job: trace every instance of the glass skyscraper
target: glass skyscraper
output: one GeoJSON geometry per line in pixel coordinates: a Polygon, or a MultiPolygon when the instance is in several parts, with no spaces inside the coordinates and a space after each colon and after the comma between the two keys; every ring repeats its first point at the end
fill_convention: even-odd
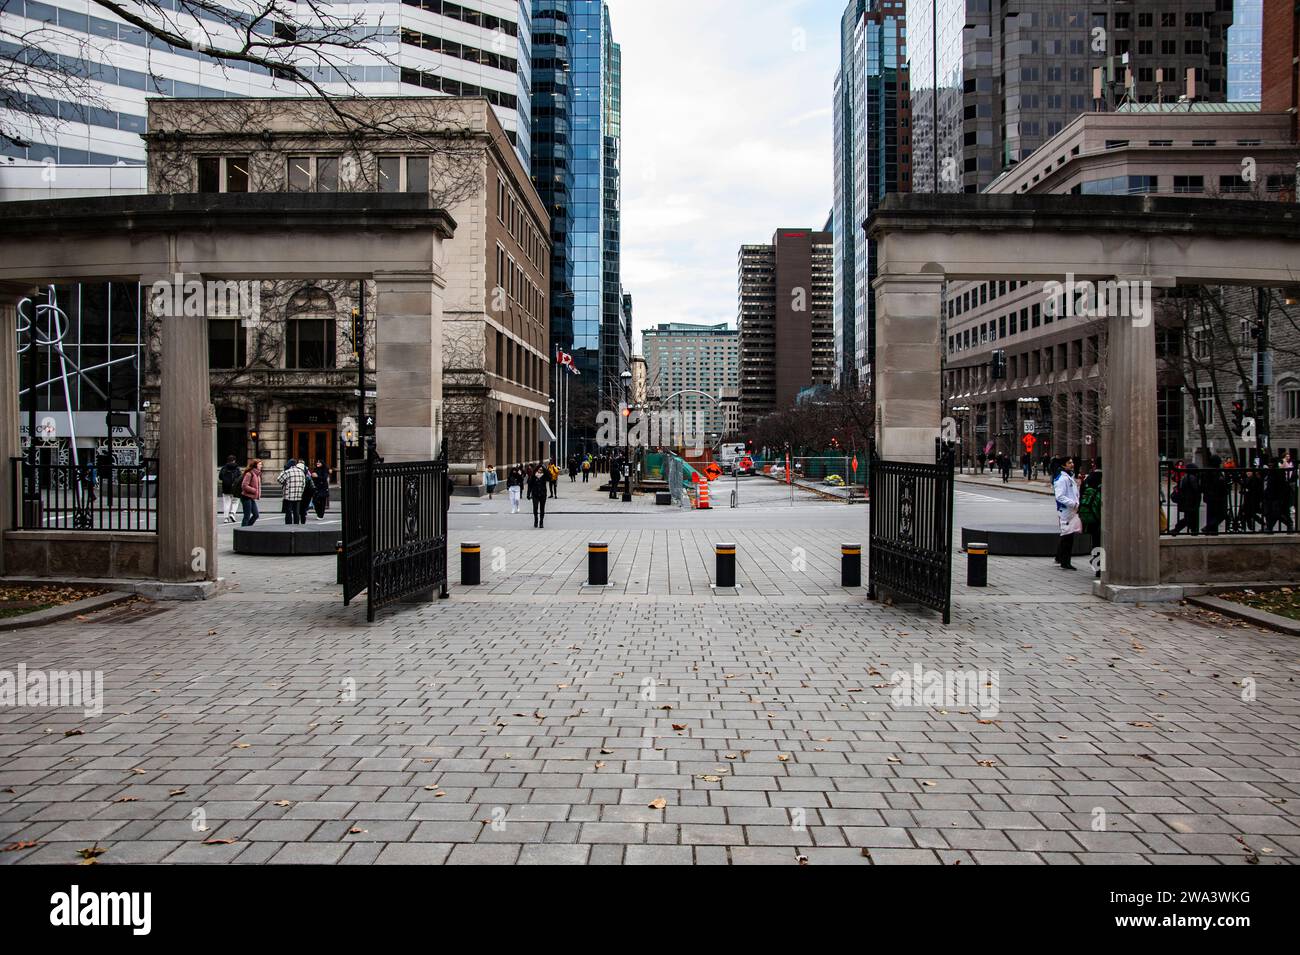
{"type": "Polygon", "coordinates": [[[835,276],[834,317],[836,380],[843,385],[865,384],[874,355],[874,299],[869,286],[875,275],[875,247],[864,236],[862,225],[876,204],[889,192],[910,190],[911,180],[906,61],[906,35],[903,0],[850,0],[841,20],[841,65],[835,80],[834,126],[835,166],[833,223],[835,276]]]}
{"type": "Polygon", "coordinates": [[[621,59],[619,45],[613,41],[609,10],[603,0],[533,0],[533,179],[552,217],[551,322],[552,349],[561,348],[573,355],[581,375],[570,382],[570,446],[577,450],[596,429],[595,413],[622,399],[620,374],[629,365],[620,274],[620,195],[621,59]]]}
{"type": "Polygon", "coordinates": [[[1259,102],[1261,97],[1262,15],[1263,0],[1233,0],[1233,22],[1228,31],[1227,50],[1227,97],[1229,102],[1259,102]]]}

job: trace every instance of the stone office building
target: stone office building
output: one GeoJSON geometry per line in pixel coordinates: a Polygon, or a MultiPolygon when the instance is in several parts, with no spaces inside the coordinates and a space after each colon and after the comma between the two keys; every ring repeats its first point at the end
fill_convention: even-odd
{"type": "MultiPolygon", "coordinates": [[[[366,191],[428,192],[432,205],[447,209],[456,223],[454,236],[444,243],[446,287],[442,292],[443,401],[434,418],[446,438],[457,484],[478,489],[487,464],[500,469],[545,455],[538,422],[548,413],[550,368],[547,338],[550,222],[528,175],[486,98],[407,98],[336,101],[351,119],[346,120],[319,99],[231,100],[152,100],[149,111],[149,192],[366,191]]],[[[335,462],[339,440],[361,441],[357,420],[358,284],[338,281],[260,282],[251,310],[243,297],[223,314],[221,301],[208,311],[212,394],[218,421],[218,457],[263,457],[276,469],[290,456],[335,462]]],[[[145,377],[146,446],[156,444],[158,409],[157,338],[152,335],[145,377]]],[[[364,317],[368,387],[374,389],[374,287],[366,290],[364,317]]]]}
{"type": "MultiPolygon", "coordinates": [[[[1009,452],[1018,460],[1027,423],[1036,433],[1034,456],[1068,454],[1087,461],[1099,456],[1107,352],[1104,320],[1064,306],[1065,288],[1050,296],[1043,282],[1012,281],[952,282],[945,289],[944,413],[956,424],[964,463],[973,464],[982,450],[1009,452]],[[1005,377],[993,377],[994,353],[1005,356],[1005,377]]],[[[1263,113],[1245,104],[1139,104],[1118,113],[1085,113],[989,187],[988,193],[1112,195],[1155,194],[1288,201],[1299,156],[1286,112],[1263,113]]],[[[1227,437],[1233,400],[1247,400],[1259,320],[1249,290],[1222,288],[1214,291],[1214,307],[1196,301],[1194,289],[1151,289],[1158,353],[1158,447],[1150,450],[1165,459],[1227,457],[1243,449],[1227,437]]],[[[1300,446],[1300,371],[1294,305],[1287,305],[1285,292],[1271,290],[1272,383],[1266,385],[1272,448],[1276,453],[1300,446]]]]}

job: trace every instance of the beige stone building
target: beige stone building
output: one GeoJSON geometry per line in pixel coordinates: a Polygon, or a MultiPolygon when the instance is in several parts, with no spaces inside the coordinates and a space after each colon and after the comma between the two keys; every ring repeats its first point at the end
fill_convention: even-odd
{"type": "MultiPolygon", "coordinates": [[[[399,191],[429,193],[431,206],[446,209],[456,223],[454,236],[444,244],[442,304],[442,401],[433,418],[447,441],[457,485],[479,490],[485,465],[504,468],[543,455],[539,420],[549,409],[548,301],[549,217],[486,98],[403,98],[323,101],[316,99],[170,99],[149,101],[149,192],[399,191]]],[[[366,289],[363,309],[358,282],[263,282],[222,316],[220,305],[208,311],[212,392],[218,420],[218,456],[262,457],[279,467],[289,457],[336,460],[339,440],[359,443],[357,345],[365,343],[368,392],[375,390],[374,283],[366,289]]],[[[156,443],[158,412],[157,340],[153,340],[145,372],[146,444],[156,443]]]]}

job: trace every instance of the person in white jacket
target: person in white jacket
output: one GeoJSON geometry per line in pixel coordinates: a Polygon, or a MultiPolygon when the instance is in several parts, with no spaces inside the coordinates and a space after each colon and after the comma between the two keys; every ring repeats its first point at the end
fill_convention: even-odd
{"type": "Polygon", "coordinates": [[[1063,460],[1054,461],[1052,466],[1053,486],[1058,518],[1060,536],[1055,560],[1063,569],[1074,570],[1071,560],[1075,535],[1083,530],[1078,513],[1080,497],[1079,488],[1074,475],[1075,465],[1073,458],[1068,457],[1063,460]]]}

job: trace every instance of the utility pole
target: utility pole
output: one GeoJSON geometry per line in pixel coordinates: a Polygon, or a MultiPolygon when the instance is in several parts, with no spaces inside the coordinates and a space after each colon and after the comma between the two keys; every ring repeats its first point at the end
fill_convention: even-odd
{"type": "Polygon", "coordinates": [[[374,448],[374,436],[366,434],[365,422],[366,418],[365,329],[365,280],[358,280],[358,306],[353,310],[354,320],[354,349],[357,359],[358,382],[357,387],[357,415],[358,447],[374,448]]]}
{"type": "Polygon", "coordinates": [[[1271,291],[1262,287],[1256,289],[1257,318],[1256,337],[1256,351],[1254,363],[1255,430],[1257,447],[1262,458],[1269,447],[1269,390],[1272,384],[1271,356],[1269,352],[1269,317],[1271,302],[1271,291]]]}

